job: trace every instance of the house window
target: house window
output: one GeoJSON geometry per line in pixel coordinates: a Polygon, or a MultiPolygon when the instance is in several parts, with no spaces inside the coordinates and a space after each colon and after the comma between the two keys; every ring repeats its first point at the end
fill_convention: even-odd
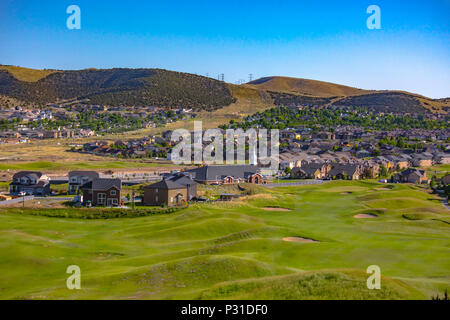
{"type": "Polygon", "coordinates": [[[156,194],[155,198],[155,202],[158,202],[158,196],[156,194]]]}
{"type": "Polygon", "coordinates": [[[117,205],[118,203],[117,199],[116,198],[112,198],[114,199],[111,199],[112,203],[112,205],[117,205]]]}
{"type": "Polygon", "coordinates": [[[155,193],[158,193],[158,188],[156,188],[155,191],[155,193]]]}
{"type": "Polygon", "coordinates": [[[98,204],[105,204],[106,196],[106,194],[104,193],[99,193],[98,195],[98,199],[97,199],[98,204]]]}
{"type": "Polygon", "coordinates": [[[173,202],[173,197],[171,197],[170,200],[170,202],[173,202]]]}
{"type": "Polygon", "coordinates": [[[116,195],[117,194],[116,190],[111,190],[110,193],[110,195],[116,195]]]}

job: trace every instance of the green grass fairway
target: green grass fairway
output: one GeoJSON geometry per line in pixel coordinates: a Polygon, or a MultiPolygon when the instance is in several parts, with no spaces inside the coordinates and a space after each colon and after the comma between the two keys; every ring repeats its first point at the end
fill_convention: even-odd
{"type": "Polygon", "coordinates": [[[194,205],[174,213],[135,218],[121,218],[102,220],[55,218],[19,213],[21,209],[0,209],[0,299],[428,299],[450,288],[450,212],[443,207],[440,199],[415,186],[398,184],[389,185],[368,181],[334,181],[319,185],[273,188],[258,188],[260,193],[252,194],[233,202],[194,205]],[[66,285],[66,267],[77,264],[81,269],[81,290],[67,290],[66,285]],[[369,265],[379,265],[382,275],[381,290],[370,290],[365,286],[368,275],[365,271],[369,265]],[[313,239],[319,242],[286,242],[285,237],[299,237],[313,239]],[[374,216],[357,220],[356,214],[374,216]],[[290,209],[282,211],[272,210],[276,207],[290,209]]]}

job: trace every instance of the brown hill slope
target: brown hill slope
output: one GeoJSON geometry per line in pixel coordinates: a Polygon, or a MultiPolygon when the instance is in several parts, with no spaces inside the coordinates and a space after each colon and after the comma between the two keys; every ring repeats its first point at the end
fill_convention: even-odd
{"type": "Polygon", "coordinates": [[[249,86],[271,91],[277,91],[320,97],[348,96],[368,93],[374,91],[365,90],[333,83],[299,78],[281,77],[264,77],[266,78],[261,78],[248,83],[249,86]]]}
{"type": "Polygon", "coordinates": [[[47,76],[53,73],[58,72],[57,70],[51,70],[47,69],[43,70],[26,68],[23,67],[13,66],[0,65],[0,70],[6,70],[10,73],[18,80],[26,82],[35,82],[46,77],[47,76]]]}
{"type": "Polygon", "coordinates": [[[279,77],[265,77],[253,81],[242,86],[262,90],[266,90],[270,95],[275,105],[293,106],[302,105],[306,105],[318,107],[329,106],[366,107],[374,111],[383,112],[406,113],[421,113],[425,112],[440,113],[448,113],[450,110],[450,100],[445,98],[443,99],[433,99],[416,94],[403,91],[391,90],[367,90],[326,82],[299,78],[279,77]]]}

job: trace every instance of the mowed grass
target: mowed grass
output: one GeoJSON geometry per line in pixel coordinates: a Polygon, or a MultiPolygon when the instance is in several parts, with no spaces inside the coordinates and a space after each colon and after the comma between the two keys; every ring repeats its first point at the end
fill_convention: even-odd
{"type": "Polygon", "coordinates": [[[77,170],[90,169],[130,169],[141,168],[164,167],[174,167],[170,164],[146,162],[132,161],[110,161],[107,160],[103,161],[72,162],[56,162],[44,161],[28,162],[0,163],[0,170],[49,170],[53,171],[58,170],[77,170]]]}
{"type": "Polygon", "coordinates": [[[227,203],[194,205],[172,214],[137,218],[101,220],[50,218],[16,213],[12,210],[0,209],[0,299],[300,299],[428,299],[450,287],[450,228],[447,211],[438,198],[410,185],[384,185],[368,181],[334,181],[319,185],[264,189],[241,200],[227,203]],[[80,266],[82,277],[81,290],[67,290],[66,285],[66,267],[73,264],[80,266]],[[382,275],[381,290],[368,290],[366,268],[371,265],[379,265],[382,275]],[[283,237],[303,237],[320,241],[315,243],[285,242],[283,237]],[[354,219],[354,214],[371,213],[378,217],[369,219],[354,219]],[[292,211],[265,211],[266,207],[288,208],[292,211]]]}

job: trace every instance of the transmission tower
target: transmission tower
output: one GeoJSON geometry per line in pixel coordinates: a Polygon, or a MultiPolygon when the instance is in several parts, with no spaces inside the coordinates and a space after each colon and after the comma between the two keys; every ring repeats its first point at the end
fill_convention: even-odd
{"type": "Polygon", "coordinates": [[[253,78],[253,74],[250,73],[249,76],[249,82],[251,82],[253,78]]]}

